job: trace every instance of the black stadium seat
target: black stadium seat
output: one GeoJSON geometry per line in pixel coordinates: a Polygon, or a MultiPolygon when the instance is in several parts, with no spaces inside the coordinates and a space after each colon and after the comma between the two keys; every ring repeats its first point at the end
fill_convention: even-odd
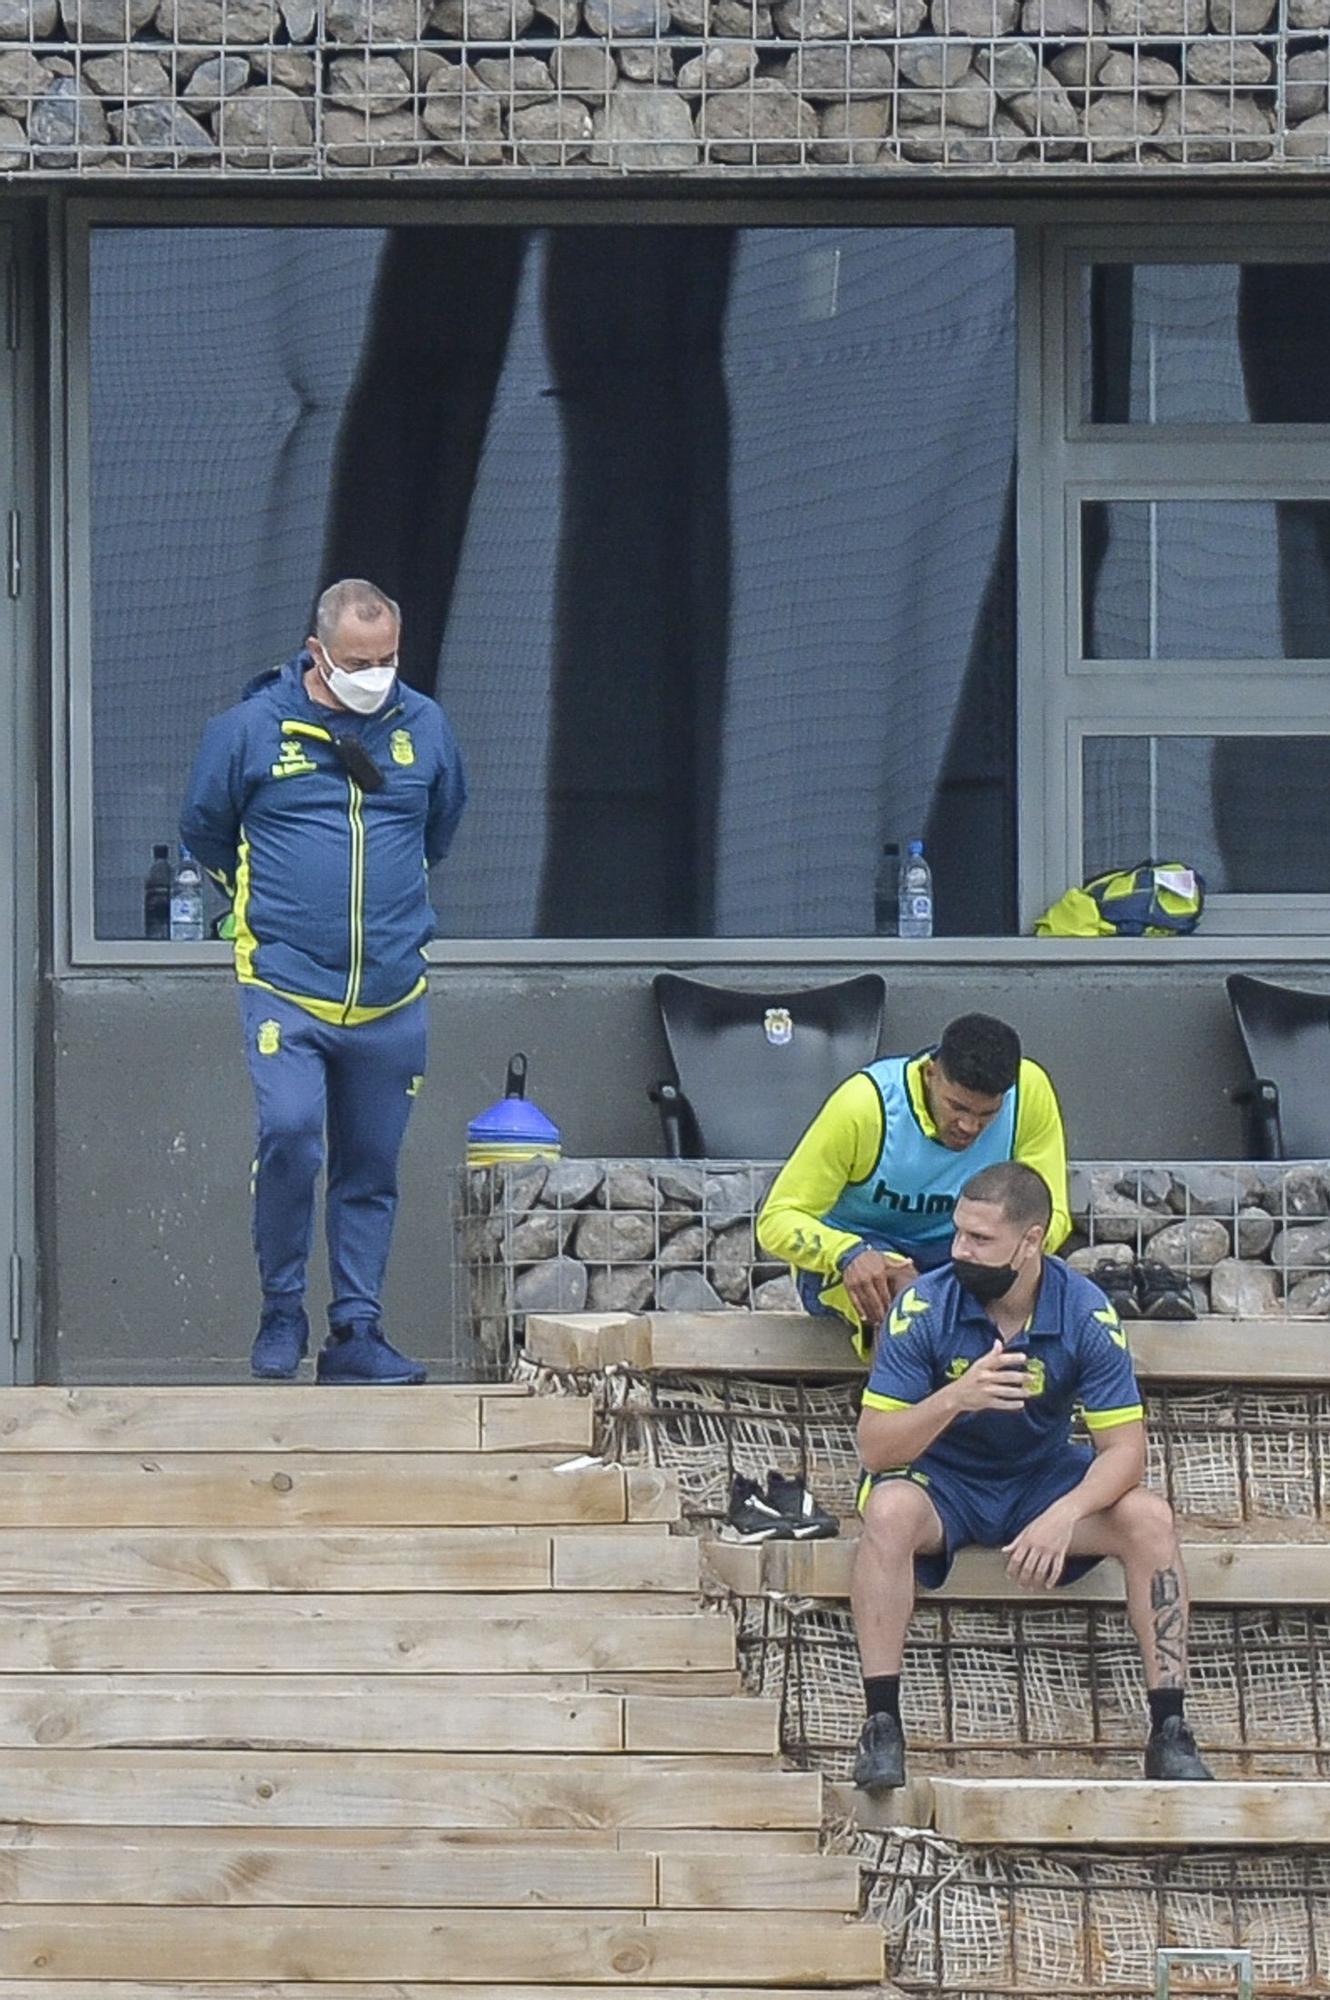
{"type": "Polygon", "coordinates": [[[1246,1107],[1248,1152],[1253,1159],[1322,1159],[1330,1155],[1330,993],[1287,987],[1245,974],[1231,974],[1225,982],[1253,1079],[1232,1092],[1233,1099],[1246,1107]]]}
{"type": "Polygon", "coordinates": [[[866,974],[826,986],[776,992],[718,987],[671,973],[661,973],[653,983],[676,1079],[651,1092],[660,1109],[668,1158],[783,1159],[834,1087],[878,1054],[886,985],[880,974],[866,974]]]}

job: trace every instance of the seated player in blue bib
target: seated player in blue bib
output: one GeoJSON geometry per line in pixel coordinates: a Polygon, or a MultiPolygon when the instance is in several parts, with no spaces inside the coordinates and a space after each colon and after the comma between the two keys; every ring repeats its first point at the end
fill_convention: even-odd
{"type": "Polygon", "coordinates": [[[768,1254],[791,1262],[805,1309],[845,1320],[865,1360],[893,1297],[919,1274],[949,1259],[955,1202],[966,1182],[983,1166],[1017,1158],[1045,1178],[1053,1203],[1046,1247],[1056,1249],[1070,1231],[1065,1136],[1054,1088],[1043,1068],[1023,1057],[1017,1032],[996,1018],[971,1013],[949,1024],[938,1047],[911,1058],[882,1058],[840,1085],[814,1119],[774,1183],[758,1219],[757,1237],[768,1254]]]}
{"type": "Polygon", "coordinates": [[[1146,1445],[1143,1410],[1124,1331],[1115,1311],[1095,1284],[1043,1251],[1053,1206],[1043,1177],[1018,1161],[988,1166],[966,1183],[956,1204],[951,1263],[917,1278],[897,1296],[878,1339],[858,1427],[863,1525],[855,1560],[851,1596],[869,1713],[856,1754],[855,1783],[873,1793],[904,1783],[904,1744],[899,1705],[901,1662],[917,1586],[939,1587],[958,1551],[970,1543],[1003,1550],[1009,1576],[1030,1589],[1051,1589],[1112,1556],[1124,1570],[1127,1613],[1143,1653],[1151,1726],[1144,1762],[1148,1778],[1209,1779],[1183,1714],[1188,1598],[1171,1507],[1144,1485],[1146,1445]],[[1072,1441],[1073,1416],[1080,1412],[1091,1442],[1072,1441]]]}

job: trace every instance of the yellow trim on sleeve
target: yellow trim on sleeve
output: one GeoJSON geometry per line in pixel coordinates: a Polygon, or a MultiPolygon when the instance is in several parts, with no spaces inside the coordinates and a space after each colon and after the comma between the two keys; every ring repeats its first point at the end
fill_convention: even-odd
{"type": "Polygon", "coordinates": [[[1143,1406],[1137,1405],[1097,1412],[1083,1411],[1084,1418],[1087,1428],[1092,1432],[1109,1429],[1130,1423],[1143,1421],[1144,1415],[1143,1406]]]}
{"type": "Polygon", "coordinates": [[[869,1408],[886,1411],[892,1411],[912,1408],[916,1406],[907,1401],[886,1396],[866,1388],[862,1395],[862,1406],[869,1408]]]}
{"type": "Polygon", "coordinates": [[[833,1280],[838,1279],[838,1260],[845,1250],[862,1240],[856,1233],[830,1228],[822,1218],[835,1207],[848,1185],[868,1179],[882,1151],[882,1100],[873,1079],[861,1071],[839,1085],[810,1124],[772,1186],[756,1222],[759,1243],[770,1256],[833,1280]]]}
{"type": "Polygon", "coordinates": [[[1012,1156],[1037,1171],[1051,1190],[1053,1213],[1045,1240],[1045,1249],[1053,1253],[1071,1231],[1066,1142],[1060,1107],[1051,1080],[1039,1065],[1028,1059],[1021,1059],[1018,1086],[1018,1106],[1012,1156]]]}

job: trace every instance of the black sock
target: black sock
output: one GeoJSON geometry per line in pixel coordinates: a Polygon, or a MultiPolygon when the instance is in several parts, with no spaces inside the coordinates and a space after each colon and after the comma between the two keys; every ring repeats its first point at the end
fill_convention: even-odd
{"type": "Polygon", "coordinates": [[[1184,1689],[1177,1687],[1148,1690],[1148,1698],[1152,1732],[1158,1730],[1166,1719],[1172,1716],[1183,1718],[1184,1689]]]}
{"type": "Polygon", "coordinates": [[[864,1676],[864,1688],[868,1716],[887,1714],[900,1722],[900,1674],[864,1676]]]}

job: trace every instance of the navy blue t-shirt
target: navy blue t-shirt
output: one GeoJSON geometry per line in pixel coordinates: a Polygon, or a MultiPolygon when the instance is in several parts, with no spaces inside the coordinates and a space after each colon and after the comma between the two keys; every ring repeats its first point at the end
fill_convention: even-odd
{"type": "MultiPolygon", "coordinates": [[[[1065,1446],[1078,1405],[1091,1432],[1143,1419],[1143,1408],[1123,1328],[1113,1307],[1095,1285],[1057,1258],[1045,1257],[1039,1294],[1026,1330],[1008,1345],[1027,1355],[1036,1390],[1020,1408],[967,1413],[956,1419],[927,1449],[928,1458],[964,1470],[1016,1473],[1047,1461],[1065,1446]]],[[[879,1335],[863,1406],[883,1410],[912,1407],[959,1376],[990,1351],[999,1333],[982,1305],[963,1289],[949,1264],[922,1276],[898,1298],[879,1335]]]]}

